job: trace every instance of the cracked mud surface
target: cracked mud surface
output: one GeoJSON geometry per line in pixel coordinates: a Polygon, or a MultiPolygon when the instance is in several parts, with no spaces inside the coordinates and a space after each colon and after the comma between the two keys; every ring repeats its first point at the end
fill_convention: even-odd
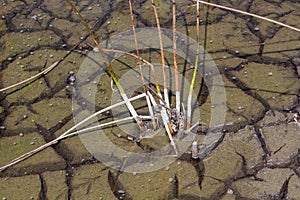
{"type": "MultiPolygon", "coordinates": [[[[7,199],[174,199],[296,199],[300,199],[300,53],[300,33],[257,19],[213,8],[206,19],[206,6],[201,6],[201,46],[206,41],[206,48],[216,63],[222,76],[227,97],[227,110],[223,136],[218,145],[204,160],[192,160],[190,153],[185,153],[175,162],[161,170],[147,173],[135,174],[116,171],[107,167],[93,157],[85,148],[78,137],[69,138],[0,173],[0,198],[7,199]],[[204,32],[206,20],[208,22],[206,40],[204,32]]],[[[0,60],[0,89],[36,74],[59,59],[79,41],[85,39],[87,32],[65,1],[24,0],[24,1],[1,1],[0,40],[1,55],[0,60]]],[[[71,71],[77,72],[87,53],[92,50],[87,43],[92,44],[91,40],[87,39],[58,66],[46,75],[24,86],[0,94],[0,166],[4,165],[16,157],[52,140],[57,137],[73,125],[72,101],[73,87],[68,80],[71,71]]],[[[131,30],[129,8],[126,1],[80,1],[75,4],[101,40],[126,30],[131,30]]],[[[223,4],[228,6],[254,13],[286,23],[299,28],[300,14],[300,3],[296,1],[256,0],[245,1],[233,0],[223,4]]],[[[177,1],[177,30],[195,39],[196,12],[189,1],[177,1]]],[[[137,27],[156,27],[150,1],[138,1],[133,4],[137,27]]],[[[110,105],[110,79],[104,75],[102,82],[97,85],[99,92],[96,107],[97,111],[110,105]]],[[[162,28],[171,28],[172,18],[170,1],[157,1],[162,28]]],[[[200,95],[201,120],[204,124],[209,122],[211,104],[206,93],[200,95]]],[[[118,75],[122,74],[125,67],[119,67],[120,63],[135,66],[136,62],[123,58],[116,65],[118,75]]],[[[134,144],[109,135],[117,144],[135,148],[134,144]]],[[[142,54],[153,61],[160,56],[157,52],[146,51],[142,54]]],[[[192,69],[181,67],[186,77],[190,78],[192,69]]],[[[110,118],[111,113],[106,113],[101,119],[110,118]]],[[[183,65],[184,60],[180,60],[179,64],[183,65]]],[[[213,1],[218,4],[224,1],[213,1]]],[[[168,61],[172,64],[172,56],[168,61]]]]}

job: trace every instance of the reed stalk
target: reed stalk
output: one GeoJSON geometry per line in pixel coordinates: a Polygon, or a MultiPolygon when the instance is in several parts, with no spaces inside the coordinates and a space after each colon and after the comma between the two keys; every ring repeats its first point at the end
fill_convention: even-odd
{"type": "Polygon", "coordinates": [[[193,0],[202,4],[203,4],[215,7],[222,9],[227,10],[238,13],[245,15],[250,16],[264,20],[270,22],[274,23],[281,26],[285,27],[289,29],[296,30],[294,31],[300,32],[300,29],[274,20],[258,15],[244,11],[232,8],[225,6],[224,6],[217,4],[212,3],[200,0],[193,0]]]}
{"type": "Polygon", "coordinates": [[[197,2],[197,9],[196,14],[197,12],[196,25],[196,36],[197,48],[195,62],[194,66],[193,75],[189,91],[187,103],[187,129],[189,129],[191,124],[192,104],[193,89],[195,85],[196,76],[197,72],[199,57],[200,50],[199,47],[200,29],[200,15],[199,2],[197,2]]]}
{"type": "Polygon", "coordinates": [[[178,72],[177,55],[176,35],[176,0],[173,0],[172,2],[172,6],[173,26],[173,59],[174,65],[175,77],[176,95],[176,108],[177,112],[180,112],[180,90],[179,85],[178,72]]]}
{"type": "MultiPolygon", "coordinates": [[[[10,167],[20,162],[25,160],[30,157],[43,150],[50,146],[51,146],[66,138],[71,136],[76,135],[75,133],[72,133],[72,131],[76,129],[78,127],[94,117],[110,110],[118,106],[120,106],[126,104],[126,103],[127,102],[124,101],[120,102],[105,108],[91,115],[75,125],[69,129],[61,135],[55,139],[31,151],[24,154],[13,160],[7,164],[1,167],[0,168],[0,172],[1,172],[10,167]]],[[[127,100],[129,101],[133,101],[144,97],[147,95],[144,93],[131,98],[127,100]]],[[[77,134],[79,133],[83,132],[84,129],[77,131],[77,134]]],[[[131,120],[133,118],[132,116],[131,120]]],[[[117,120],[116,124],[118,122],[117,120]]],[[[110,123],[112,122],[107,122],[110,123]]]]}
{"type": "MultiPolygon", "coordinates": [[[[142,63],[139,51],[138,43],[135,29],[135,25],[133,11],[132,4],[131,0],[129,0],[129,4],[131,20],[131,24],[134,36],[135,45],[136,49],[136,54],[138,57],[138,61],[140,72],[140,74],[144,90],[144,91],[147,95],[147,89],[145,85],[144,77],[142,69],[142,63]]],[[[148,111],[149,109],[150,116],[152,116],[152,120],[153,128],[156,129],[156,123],[154,117],[154,113],[150,102],[149,97],[150,96],[146,95],[146,100],[148,107],[148,111]]]]}
{"type": "MultiPolygon", "coordinates": [[[[158,32],[159,41],[160,45],[160,50],[162,65],[163,78],[164,88],[164,99],[167,104],[168,109],[170,106],[168,94],[167,84],[165,68],[165,62],[164,51],[162,37],[160,23],[157,11],[156,5],[154,1],[155,0],[151,0],[154,13],[157,26],[158,32]]],[[[159,95],[161,94],[159,93],[158,93],[159,95]]]]}
{"type": "Polygon", "coordinates": [[[120,84],[116,75],[108,59],[108,58],[101,47],[100,46],[99,42],[96,37],[92,30],[91,30],[89,26],[78,10],[75,6],[71,1],[72,0],[66,0],[69,5],[70,5],[72,9],[80,19],[82,23],[88,31],[99,51],[105,62],[107,66],[107,72],[109,73],[117,87],[123,100],[124,100],[129,111],[134,118],[139,127],[142,132],[147,130],[146,129],[145,125],[138,117],[138,115],[134,108],[128,99],[128,98],[124,90],[120,84]]]}
{"type": "MultiPolygon", "coordinates": [[[[74,49],[75,49],[85,40],[81,40],[76,44],[62,57],[57,61],[55,62],[51,65],[42,71],[29,78],[14,84],[0,89],[0,92],[4,92],[10,89],[12,89],[14,88],[30,82],[35,80],[47,74],[60,64],[60,63],[72,53],[74,49]]],[[[86,38],[87,36],[83,37],[86,38]]]]}

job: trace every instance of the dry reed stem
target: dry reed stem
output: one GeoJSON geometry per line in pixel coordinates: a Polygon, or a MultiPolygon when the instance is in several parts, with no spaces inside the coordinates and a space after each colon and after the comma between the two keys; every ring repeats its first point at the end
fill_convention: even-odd
{"type": "MultiPolygon", "coordinates": [[[[65,132],[61,135],[55,139],[33,150],[24,154],[13,160],[7,164],[1,167],[0,168],[0,172],[1,172],[10,167],[22,161],[43,150],[52,145],[57,143],[61,140],[66,138],[70,136],[69,133],[74,130],[78,127],[92,118],[111,109],[115,107],[120,106],[127,103],[125,101],[121,101],[123,102],[120,102],[105,108],[91,115],[72,127],[65,132]]],[[[146,94],[144,93],[140,95],[135,96],[127,100],[132,101],[133,101],[141,98],[146,96],[146,94]]],[[[72,133],[70,134],[74,135],[76,134],[72,133]]]]}
{"type": "Polygon", "coordinates": [[[246,15],[261,19],[267,21],[274,23],[287,28],[294,30],[298,32],[300,32],[300,29],[283,23],[267,18],[262,16],[247,12],[232,8],[229,7],[216,4],[207,2],[200,0],[193,0],[198,2],[200,2],[199,3],[215,7],[222,9],[227,10],[234,12],[240,13],[246,15]]]}
{"type": "Polygon", "coordinates": [[[70,5],[72,9],[77,15],[80,19],[82,23],[88,31],[93,40],[97,47],[107,66],[107,70],[108,72],[111,76],[117,87],[119,91],[121,96],[125,102],[128,109],[132,116],[133,116],[141,131],[145,131],[147,130],[144,123],[137,117],[138,115],[136,111],[128,99],[128,98],[124,90],[121,85],[120,85],[117,77],[110,63],[108,58],[104,52],[97,39],[93,32],[78,10],[75,6],[71,1],[72,0],[66,0],[69,5],[70,5]]]}
{"type": "Polygon", "coordinates": [[[164,98],[166,102],[168,107],[170,106],[169,103],[168,92],[166,79],[165,64],[164,52],[163,45],[161,30],[160,23],[156,7],[154,0],[151,0],[154,13],[157,26],[158,32],[159,41],[160,45],[160,51],[162,63],[163,78],[164,88],[164,98]]]}
{"type": "MultiPolygon", "coordinates": [[[[147,90],[147,89],[145,85],[144,77],[142,69],[142,65],[141,56],[140,58],[138,43],[135,29],[135,25],[133,11],[132,4],[131,0],[129,0],[129,4],[131,20],[131,23],[133,31],[135,44],[136,50],[136,54],[138,57],[138,61],[140,72],[142,82],[144,90],[145,94],[147,90]]],[[[148,107],[149,112],[152,117],[152,121],[154,129],[156,129],[156,123],[154,117],[154,113],[148,96],[146,96],[146,100],[148,107]]]]}
{"type": "Polygon", "coordinates": [[[176,95],[176,109],[179,113],[180,111],[180,92],[179,85],[178,72],[177,55],[176,37],[176,0],[173,0],[172,2],[172,6],[173,24],[173,57],[175,76],[176,95]]]}
{"type": "Polygon", "coordinates": [[[73,50],[77,48],[88,36],[89,35],[85,36],[83,40],[81,40],[74,46],[62,57],[57,61],[53,63],[53,64],[42,71],[35,75],[30,77],[30,78],[24,80],[12,85],[8,86],[4,88],[0,89],[0,92],[4,92],[8,90],[19,86],[29,82],[37,79],[41,77],[42,76],[46,75],[48,73],[56,67],[68,56],[73,52],[73,50]]]}

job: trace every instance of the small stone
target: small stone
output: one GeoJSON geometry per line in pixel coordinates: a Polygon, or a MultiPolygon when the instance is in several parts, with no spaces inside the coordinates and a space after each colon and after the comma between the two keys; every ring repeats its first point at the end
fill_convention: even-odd
{"type": "Polygon", "coordinates": [[[235,54],[239,54],[240,53],[237,49],[235,52],[235,54]]]}
{"type": "Polygon", "coordinates": [[[133,176],[136,176],[137,174],[137,172],[133,172],[133,176]]]}
{"type": "Polygon", "coordinates": [[[38,16],[36,15],[32,15],[34,16],[30,17],[36,21],[38,18],[38,16]]]}
{"type": "Polygon", "coordinates": [[[238,106],[238,110],[242,110],[244,108],[242,106],[238,106]]]}
{"type": "Polygon", "coordinates": [[[254,30],[255,31],[259,31],[260,30],[259,27],[255,27],[254,30]]]}
{"type": "Polygon", "coordinates": [[[170,183],[173,182],[173,178],[169,178],[168,180],[170,183]]]}
{"type": "Polygon", "coordinates": [[[36,144],[32,141],[32,142],[29,143],[32,145],[36,144]]]}
{"type": "Polygon", "coordinates": [[[52,58],[54,57],[51,53],[49,57],[52,58]]]}
{"type": "Polygon", "coordinates": [[[6,60],[11,61],[14,59],[11,57],[10,57],[6,60]]]}
{"type": "Polygon", "coordinates": [[[272,76],[273,74],[274,73],[270,72],[269,71],[268,76],[272,76]]]}
{"type": "Polygon", "coordinates": [[[0,130],[5,130],[7,128],[4,126],[0,126],[0,130]]]}
{"type": "Polygon", "coordinates": [[[192,146],[192,158],[194,159],[198,159],[199,157],[199,151],[197,141],[193,141],[192,146]]]}
{"type": "Polygon", "coordinates": [[[118,190],[118,193],[121,194],[125,194],[125,191],[123,190],[118,190]]]}
{"type": "Polygon", "coordinates": [[[19,133],[19,136],[22,137],[25,135],[23,133],[19,133]]]}
{"type": "Polygon", "coordinates": [[[24,119],[28,118],[28,115],[24,114],[23,116],[23,120],[24,119]]]}
{"type": "Polygon", "coordinates": [[[167,171],[171,168],[168,166],[166,166],[165,169],[167,171]]]}
{"type": "Polygon", "coordinates": [[[227,192],[227,194],[231,194],[231,195],[235,192],[231,189],[228,189],[227,192]]]}
{"type": "Polygon", "coordinates": [[[90,6],[89,5],[88,10],[92,10],[92,7],[90,6]]]}
{"type": "Polygon", "coordinates": [[[97,53],[101,52],[100,51],[98,47],[94,47],[93,50],[93,52],[97,53]]]}

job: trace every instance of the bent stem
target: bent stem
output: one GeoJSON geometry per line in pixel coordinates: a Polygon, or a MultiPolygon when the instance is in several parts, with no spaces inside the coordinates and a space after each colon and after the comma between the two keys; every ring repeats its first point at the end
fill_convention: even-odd
{"type": "MultiPolygon", "coordinates": [[[[79,133],[84,132],[83,130],[88,131],[85,129],[83,129],[73,133],[70,133],[78,127],[92,118],[105,112],[111,110],[111,109],[122,105],[127,103],[125,101],[121,101],[123,102],[120,102],[105,108],[91,115],[72,127],[65,132],[61,135],[55,139],[33,150],[22,155],[8,163],[8,164],[1,167],[0,168],[0,172],[1,172],[10,167],[20,162],[25,160],[35,154],[45,149],[50,146],[51,146],[68,137],[75,135],[79,133]]],[[[132,101],[145,97],[146,95],[144,92],[143,94],[136,96],[132,98],[128,99],[128,101],[132,101]]],[[[109,122],[107,123],[111,123],[113,122],[109,122]]],[[[91,128],[90,126],[88,129],[91,128]]],[[[123,120],[125,119],[120,119],[123,120]]]]}
{"type": "MultiPolygon", "coordinates": [[[[131,20],[132,29],[133,29],[134,38],[136,50],[136,54],[138,57],[138,61],[140,72],[140,74],[144,90],[145,93],[147,94],[147,89],[145,85],[144,77],[142,69],[142,65],[141,56],[140,58],[138,43],[135,28],[134,18],[132,4],[131,0],[129,0],[129,4],[131,20]]],[[[155,130],[156,128],[156,123],[154,118],[154,114],[152,108],[149,98],[148,94],[147,96],[146,94],[146,100],[148,107],[149,112],[152,117],[152,123],[155,130]]]]}
{"type": "Polygon", "coordinates": [[[128,100],[128,98],[124,90],[120,84],[116,75],[110,63],[108,58],[101,47],[95,35],[91,29],[78,10],[71,1],[72,0],[66,0],[69,5],[70,5],[72,9],[77,15],[80,19],[83,24],[88,31],[91,36],[101,55],[104,59],[105,62],[108,67],[107,68],[108,73],[109,73],[116,85],[119,91],[121,96],[125,102],[128,109],[132,116],[133,116],[139,127],[142,132],[147,130],[146,129],[145,125],[138,117],[138,115],[131,103],[128,100]]]}

